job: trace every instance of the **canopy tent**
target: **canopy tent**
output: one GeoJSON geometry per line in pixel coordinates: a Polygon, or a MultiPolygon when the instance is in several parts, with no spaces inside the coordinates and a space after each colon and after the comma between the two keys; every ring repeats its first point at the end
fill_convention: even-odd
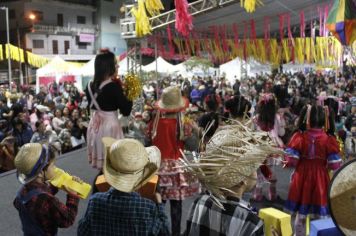
{"type": "Polygon", "coordinates": [[[304,72],[304,73],[311,69],[313,69],[315,68],[315,64],[298,64],[288,63],[283,65],[283,72],[289,72],[293,73],[300,72],[304,72]]]}
{"type": "Polygon", "coordinates": [[[249,67],[248,72],[248,76],[252,76],[253,77],[257,75],[258,74],[263,74],[267,73],[270,74],[272,70],[272,66],[269,64],[263,64],[255,60],[249,60],[247,63],[249,67]]]}
{"type": "Polygon", "coordinates": [[[169,63],[161,57],[158,57],[156,60],[151,63],[147,65],[142,67],[142,70],[146,72],[155,71],[156,71],[156,62],[157,64],[157,72],[165,74],[172,73],[174,73],[176,70],[175,66],[169,63]]]}
{"type": "Polygon", "coordinates": [[[128,72],[127,67],[128,62],[130,66],[130,69],[134,63],[134,60],[131,59],[127,57],[124,58],[124,59],[119,62],[119,66],[118,73],[120,75],[126,75],[128,72]]]}
{"type": "Polygon", "coordinates": [[[76,70],[77,70],[83,65],[80,63],[73,63],[64,61],[61,57],[57,56],[56,56],[47,64],[41,68],[36,71],[36,91],[39,92],[39,89],[40,85],[46,85],[54,81],[58,82],[62,81],[66,81],[70,80],[73,81],[73,77],[69,77],[74,75],[76,70]]]}
{"type": "Polygon", "coordinates": [[[240,80],[241,78],[241,60],[238,58],[236,58],[224,64],[220,65],[219,69],[220,75],[225,75],[225,78],[233,85],[236,79],[240,80]]]}
{"type": "Polygon", "coordinates": [[[86,76],[93,76],[94,74],[94,69],[95,57],[93,57],[90,61],[83,65],[82,67],[75,71],[74,72],[75,75],[86,76]]]}

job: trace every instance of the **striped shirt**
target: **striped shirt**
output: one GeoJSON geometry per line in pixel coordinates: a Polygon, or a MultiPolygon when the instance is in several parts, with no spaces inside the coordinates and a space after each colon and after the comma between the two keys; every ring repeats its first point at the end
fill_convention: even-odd
{"type": "Polygon", "coordinates": [[[211,236],[254,236],[264,235],[263,227],[263,223],[245,202],[236,198],[229,197],[227,201],[221,201],[224,207],[224,209],[219,208],[213,201],[209,195],[205,194],[195,200],[188,216],[187,227],[185,235],[198,236],[198,235],[211,236]]]}

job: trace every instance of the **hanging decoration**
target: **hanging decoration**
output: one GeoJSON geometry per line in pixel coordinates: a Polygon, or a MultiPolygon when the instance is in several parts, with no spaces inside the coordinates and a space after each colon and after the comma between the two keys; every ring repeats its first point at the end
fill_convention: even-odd
{"type": "Polygon", "coordinates": [[[135,28],[137,37],[142,37],[146,35],[151,33],[151,27],[148,16],[147,16],[145,7],[144,0],[138,0],[138,5],[137,7],[133,7],[131,11],[133,15],[134,15],[136,20],[136,24],[135,28]]]}
{"type": "Polygon", "coordinates": [[[6,58],[9,58],[9,56],[12,60],[17,61],[22,63],[26,62],[24,60],[24,51],[21,49],[20,49],[17,47],[10,44],[6,44],[5,47],[5,52],[6,58]],[[10,56],[9,54],[10,51],[10,56]]]}
{"type": "Polygon", "coordinates": [[[329,13],[326,24],[329,31],[344,45],[351,46],[356,39],[356,2],[352,0],[338,0],[334,2],[334,3],[329,13]]]}
{"type": "Polygon", "coordinates": [[[4,58],[3,53],[3,45],[0,44],[0,60],[1,62],[4,58]]]}
{"type": "Polygon", "coordinates": [[[248,13],[252,13],[256,10],[256,6],[258,5],[262,6],[263,4],[262,0],[241,0],[240,3],[241,3],[241,7],[245,8],[245,9],[248,13]]]}
{"type": "Polygon", "coordinates": [[[146,9],[149,14],[149,15],[154,16],[159,15],[161,10],[164,10],[164,7],[161,1],[162,0],[145,0],[145,3],[146,9]]]}
{"type": "Polygon", "coordinates": [[[130,101],[134,101],[136,99],[141,95],[142,91],[142,83],[140,79],[137,74],[130,73],[125,76],[124,90],[126,95],[126,96],[130,101]]]}
{"type": "Polygon", "coordinates": [[[27,63],[32,66],[38,68],[42,67],[48,63],[50,61],[47,58],[34,54],[30,52],[26,52],[27,59],[27,63]]]}
{"type": "Polygon", "coordinates": [[[187,37],[192,30],[193,28],[192,17],[188,10],[188,4],[187,0],[175,0],[176,16],[175,29],[176,27],[177,31],[185,37],[187,37]]]}

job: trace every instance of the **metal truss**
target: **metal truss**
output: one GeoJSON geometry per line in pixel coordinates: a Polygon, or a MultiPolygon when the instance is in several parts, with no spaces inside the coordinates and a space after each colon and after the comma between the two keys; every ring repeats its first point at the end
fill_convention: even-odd
{"type": "MultiPolygon", "coordinates": [[[[222,7],[235,2],[239,2],[236,0],[199,0],[189,4],[189,8],[188,9],[191,15],[198,15],[216,8],[222,7]]],[[[135,17],[131,14],[131,10],[134,5],[125,5],[125,18],[121,19],[120,22],[122,38],[136,38],[135,25],[135,17]]],[[[176,14],[176,9],[168,11],[156,16],[152,17],[149,19],[152,29],[153,30],[158,29],[165,26],[175,22],[176,14]]]]}

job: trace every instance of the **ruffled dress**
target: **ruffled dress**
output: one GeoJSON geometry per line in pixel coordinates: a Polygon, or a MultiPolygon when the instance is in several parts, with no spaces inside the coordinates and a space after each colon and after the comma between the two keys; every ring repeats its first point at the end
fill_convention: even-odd
{"type": "Polygon", "coordinates": [[[327,205],[327,193],[330,180],[329,178],[328,169],[335,170],[339,168],[342,162],[339,153],[339,146],[335,138],[335,137],[327,135],[322,129],[311,129],[307,131],[295,133],[291,139],[286,150],[288,154],[287,158],[288,162],[288,166],[295,166],[296,168],[291,180],[288,197],[285,206],[285,210],[295,214],[297,212],[301,215],[307,216],[308,214],[318,218],[324,218],[329,216],[329,211],[327,205]]]}
{"type": "Polygon", "coordinates": [[[159,171],[159,183],[161,190],[161,195],[164,200],[183,200],[199,192],[200,186],[197,180],[190,175],[179,168],[179,159],[181,156],[180,150],[184,151],[184,142],[178,139],[177,130],[177,120],[174,118],[160,118],[158,122],[156,134],[152,141],[152,144],[158,147],[161,152],[161,165],[159,171]]]}

